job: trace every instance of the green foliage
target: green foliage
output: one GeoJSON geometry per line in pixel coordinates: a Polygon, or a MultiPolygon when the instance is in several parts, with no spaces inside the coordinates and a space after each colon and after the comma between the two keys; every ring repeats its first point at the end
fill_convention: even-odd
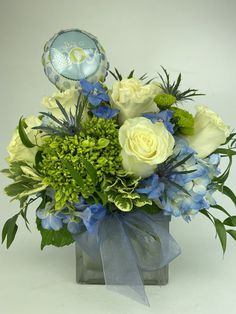
{"type": "Polygon", "coordinates": [[[224,185],[220,187],[219,190],[222,193],[231,199],[231,200],[234,204],[236,207],[236,197],[233,191],[228,187],[224,185]]]}
{"type": "Polygon", "coordinates": [[[231,216],[227,218],[226,218],[223,223],[225,224],[223,225],[232,226],[236,226],[236,216],[231,216]]]}
{"type": "Polygon", "coordinates": [[[30,232],[29,226],[29,222],[27,218],[27,214],[28,206],[36,200],[39,196],[33,199],[28,200],[28,196],[27,196],[20,198],[20,211],[12,217],[7,220],[4,225],[2,232],[2,242],[3,244],[6,239],[6,245],[7,249],[10,247],[14,240],[18,229],[17,220],[20,215],[23,219],[24,219],[26,227],[30,232]]]}
{"type": "Polygon", "coordinates": [[[67,229],[66,225],[61,229],[57,231],[51,230],[43,229],[41,224],[41,220],[37,218],[36,221],[37,227],[41,234],[42,239],[41,242],[41,251],[46,246],[52,245],[57,247],[61,247],[69,245],[74,242],[74,240],[71,234],[67,229]]]}
{"type": "Polygon", "coordinates": [[[28,200],[29,196],[38,193],[42,191],[46,188],[42,183],[41,177],[39,175],[36,169],[33,168],[26,163],[22,161],[17,161],[9,163],[9,169],[5,169],[1,171],[3,173],[15,182],[5,187],[5,191],[8,196],[12,197],[12,200],[18,199],[20,203],[20,211],[6,222],[3,228],[2,233],[2,242],[6,241],[7,248],[9,248],[15,238],[16,233],[18,228],[17,221],[18,217],[20,216],[24,219],[26,227],[29,229],[29,223],[27,217],[27,212],[29,205],[35,201],[39,196],[35,198],[31,198],[28,200]]]}
{"type": "Polygon", "coordinates": [[[18,129],[19,135],[22,142],[27,148],[31,148],[35,147],[35,144],[32,143],[28,137],[25,131],[25,126],[26,126],[24,121],[22,118],[19,120],[18,129]]]}
{"type": "Polygon", "coordinates": [[[231,229],[227,230],[227,233],[230,234],[233,239],[236,240],[236,230],[232,230],[231,229]]]}
{"type": "Polygon", "coordinates": [[[29,166],[28,164],[21,161],[18,161],[10,163],[9,168],[9,169],[1,171],[6,174],[7,174],[7,176],[13,180],[15,182],[7,186],[4,190],[6,194],[14,199],[22,200],[20,199],[24,197],[35,194],[40,191],[44,190],[46,188],[44,184],[42,182],[41,178],[36,170],[29,166]]]}
{"type": "Polygon", "coordinates": [[[159,76],[162,82],[161,87],[164,93],[167,94],[173,95],[176,99],[177,102],[180,101],[192,100],[192,97],[204,95],[197,92],[199,91],[195,89],[188,89],[182,93],[179,89],[180,84],[182,79],[181,74],[181,72],[178,76],[177,80],[172,83],[170,81],[170,76],[166,70],[166,69],[162,67],[163,70],[165,75],[165,79],[160,73],[159,76]]]}
{"type": "Polygon", "coordinates": [[[42,161],[40,164],[40,171],[44,184],[52,187],[56,192],[55,196],[56,202],[56,209],[61,209],[68,202],[78,202],[78,194],[81,194],[83,197],[88,198],[98,191],[104,202],[106,198],[99,187],[105,177],[116,176],[118,172],[122,169],[122,159],[120,154],[121,150],[118,138],[118,126],[114,120],[99,119],[94,117],[82,124],[82,130],[79,136],[75,135],[62,137],[56,136],[47,139],[43,148],[42,161]]]}
{"type": "Polygon", "coordinates": [[[214,217],[214,221],[217,234],[220,240],[223,252],[224,254],[226,250],[227,238],[227,234],[226,229],[224,225],[219,219],[215,218],[214,217]]]}
{"type": "Polygon", "coordinates": [[[153,202],[150,206],[150,204],[147,204],[143,206],[140,208],[139,209],[144,211],[150,214],[156,214],[160,212],[161,210],[158,206],[158,205],[153,202]]]}
{"type": "Polygon", "coordinates": [[[135,178],[131,176],[132,175],[123,171],[118,174],[118,177],[110,178],[106,178],[102,185],[102,189],[104,190],[108,197],[108,201],[114,203],[116,207],[122,211],[130,211],[136,207],[142,207],[145,205],[151,205],[152,201],[143,195],[139,195],[135,190],[141,178],[135,178]]]}
{"type": "Polygon", "coordinates": [[[19,214],[14,215],[14,216],[7,220],[3,228],[2,233],[2,242],[3,244],[6,238],[6,243],[7,249],[10,247],[15,238],[16,233],[18,229],[18,224],[17,226],[16,222],[18,218],[19,214]]]}
{"type": "Polygon", "coordinates": [[[185,135],[192,135],[194,132],[194,119],[192,115],[188,111],[175,107],[170,107],[169,110],[173,111],[173,116],[172,121],[175,125],[175,132],[178,132],[185,135]]]}
{"type": "MultiPolygon", "coordinates": [[[[226,215],[227,215],[227,218],[222,221],[221,221],[213,215],[210,211],[205,209],[200,211],[203,214],[214,224],[216,231],[217,234],[220,240],[223,252],[224,254],[226,250],[227,238],[227,234],[231,234],[232,238],[236,240],[236,230],[227,229],[225,228],[229,226],[232,227],[236,227],[236,216],[231,216],[227,210],[226,210],[221,206],[217,204],[218,205],[211,205],[211,207],[220,211],[226,215]]],[[[230,197],[234,202],[235,200],[235,196],[232,191],[228,188],[230,191],[230,197]]],[[[223,187],[226,188],[225,186],[223,187]]]]}
{"type": "MultiPolygon", "coordinates": [[[[213,153],[217,153],[221,155],[221,157],[226,157],[229,161],[227,166],[224,172],[219,176],[213,179],[213,183],[218,191],[219,191],[226,196],[233,202],[234,206],[236,206],[236,197],[233,191],[227,186],[225,184],[229,176],[232,164],[232,158],[236,155],[235,148],[235,144],[236,138],[235,140],[236,133],[231,133],[224,144],[222,146],[229,144],[228,148],[224,148],[220,147],[213,153]]],[[[230,229],[225,229],[228,227],[236,227],[236,216],[232,216],[227,210],[217,203],[216,205],[211,205],[211,207],[223,213],[228,217],[221,221],[217,218],[208,210],[201,210],[200,212],[210,219],[214,225],[216,229],[217,234],[220,240],[223,251],[224,253],[226,249],[227,237],[227,233],[236,241],[236,230],[230,229]]]]}

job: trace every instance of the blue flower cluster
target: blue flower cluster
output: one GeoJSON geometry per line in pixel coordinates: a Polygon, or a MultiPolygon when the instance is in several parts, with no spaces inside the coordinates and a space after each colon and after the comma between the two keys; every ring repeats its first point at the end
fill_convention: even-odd
{"type": "Polygon", "coordinates": [[[158,166],[157,172],[147,179],[142,180],[141,185],[136,191],[142,194],[146,194],[151,199],[162,209],[166,215],[182,216],[186,221],[190,220],[192,215],[196,214],[199,210],[208,208],[215,203],[212,195],[215,190],[215,187],[211,180],[219,174],[218,166],[220,160],[219,155],[213,154],[204,159],[199,159],[195,153],[187,144],[184,140],[176,137],[176,144],[173,156],[164,163],[158,166]]]}
{"type": "Polygon", "coordinates": [[[104,218],[107,212],[106,208],[99,204],[87,204],[83,198],[81,198],[80,202],[74,204],[75,211],[69,212],[67,208],[62,209],[59,213],[51,212],[55,202],[52,197],[51,201],[47,202],[44,208],[37,208],[37,217],[41,220],[41,224],[44,229],[52,230],[57,231],[63,228],[64,225],[67,225],[67,230],[73,234],[79,233],[84,226],[88,231],[88,232],[93,233],[95,229],[98,222],[104,218]]]}
{"type": "Polygon", "coordinates": [[[116,116],[119,112],[119,110],[117,109],[113,109],[101,103],[104,102],[109,102],[109,99],[110,100],[108,95],[104,89],[101,83],[97,82],[95,83],[91,83],[84,79],[80,81],[80,85],[82,89],[82,94],[88,98],[88,100],[92,107],[92,112],[96,117],[106,119],[111,119],[116,116]]]}

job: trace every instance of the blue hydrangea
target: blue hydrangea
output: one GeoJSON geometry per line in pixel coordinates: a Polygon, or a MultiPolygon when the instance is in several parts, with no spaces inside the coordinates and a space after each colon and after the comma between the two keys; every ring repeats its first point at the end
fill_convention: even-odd
{"type": "Polygon", "coordinates": [[[98,222],[104,218],[106,214],[106,208],[104,207],[100,204],[90,204],[85,210],[79,213],[79,216],[82,220],[88,232],[93,233],[94,229],[95,230],[97,223],[98,222]]]}
{"type": "Polygon", "coordinates": [[[176,137],[176,144],[173,156],[169,158],[166,162],[158,166],[157,173],[146,179],[142,180],[140,187],[136,190],[138,193],[145,194],[151,199],[155,201],[158,206],[163,209],[165,214],[176,216],[176,217],[181,216],[187,221],[189,221],[191,216],[195,214],[200,210],[209,208],[211,204],[216,204],[212,196],[216,188],[211,180],[219,174],[218,164],[219,166],[219,155],[214,154],[205,159],[199,159],[195,153],[187,144],[184,140],[176,137]],[[184,159],[185,163],[181,163],[184,159]]]}
{"type": "Polygon", "coordinates": [[[57,231],[63,228],[63,220],[65,217],[66,216],[61,213],[51,213],[50,208],[50,203],[47,203],[45,207],[45,208],[40,209],[42,208],[37,209],[36,213],[37,217],[41,220],[41,224],[44,229],[57,231]]]}
{"type": "Polygon", "coordinates": [[[97,82],[95,83],[91,83],[84,79],[82,80],[80,80],[80,85],[82,89],[82,94],[87,97],[90,104],[96,107],[97,106],[103,101],[105,102],[109,102],[109,97],[106,92],[101,83],[97,82]]]}
{"type": "Polygon", "coordinates": [[[81,229],[85,226],[87,230],[91,233],[93,233],[96,227],[97,223],[98,222],[104,218],[107,212],[106,208],[102,205],[98,203],[99,204],[92,204],[86,203],[85,199],[81,197],[80,202],[74,204],[76,211],[74,211],[69,215],[67,215],[63,222],[67,224],[67,229],[73,234],[79,233],[81,229]]]}
{"type": "Polygon", "coordinates": [[[104,218],[107,212],[106,208],[99,204],[92,204],[86,203],[85,199],[81,197],[79,202],[74,204],[75,211],[70,211],[65,207],[58,213],[52,210],[55,204],[54,195],[51,195],[51,200],[46,203],[45,208],[38,208],[36,213],[38,218],[41,220],[41,224],[44,229],[57,231],[63,228],[64,225],[67,225],[67,230],[73,234],[79,233],[84,226],[91,233],[93,233],[95,229],[97,224],[100,220],[104,218]]]}

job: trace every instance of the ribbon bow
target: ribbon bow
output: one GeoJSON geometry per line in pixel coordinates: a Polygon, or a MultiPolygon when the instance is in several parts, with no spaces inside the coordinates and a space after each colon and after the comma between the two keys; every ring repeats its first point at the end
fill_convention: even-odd
{"type": "Polygon", "coordinates": [[[115,213],[105,216],[102,220],[98,222],[96,228],[92,234],[87,231],[74,235],[75,240],[86,253],[92,258],[96,258],[100,255],[101,257],[105,282],[107,287],[129,296],[149,306],[149,303],[145,291],[142,278],[142,271],[155,271],[167,265],[181,253],[180,247],[169,233],[167,229],[160,225],[161,219],[163,222],[163,215],[152,215],[139,211],[131,213],[115,213]]]}

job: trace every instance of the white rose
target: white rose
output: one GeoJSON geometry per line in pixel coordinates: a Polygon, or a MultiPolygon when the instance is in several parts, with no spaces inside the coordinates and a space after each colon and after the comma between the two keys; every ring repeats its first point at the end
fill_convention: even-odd
{"type": "Polygon", "coordinates": [[[156,122],[154,125],[149,119],[142,117],[135,118],[126,120],[119,130],[119,141],[122,148],[123,167],[126,170],[144,178],[150,176],[154,171],[157,165],[163,162],[172,154],[175,141],[172,135],[167,130],[163,122],[156,122]]]}
{"type": "MultiPolygon", "coordinates": [[[[35,160],[35,156],[39,149],[39,148],[40,147],[36,146],[32,148],[27,148],[22,142],[19,135],[18,128],[17,128],[14,133],[11,140],[9,145],[8,145],[7,149],[9,156],[7,160],[9,161],[7,162],[20,161],[24,161],[30,164],[34,164],[35,160]]],[[[41,125],[41,120],[34,116],[30,116],[23,120],[27,125],[28,126],[24,129],[28,137],[31,142],[40,146],[41,144],[42,146],[43,139],[42,134],[37,130],[33,130],[32,127],[33,127],[41,125]]]]}
{"type": "Polygon", "coordinates": [[[194,119],[194,134],[191,136],[185,136],[188,142],[190,147],[194,149],[198,154],[200,158],[204,158],[208,156],[218,148],[222,144],[225,142],[230,133],[230,128],[224,122],[219,115],[209,109],[205,106],[197,106],[197,112],[194,119]]]}
{"type": "Polygon", "coordinates": [[[62,118],[63,116],[56,102],[56,100],[64,107],[68,114],[69,113],[71,109],[72,114],[75,114],[75,110],[79,94],[77,89],[75,87],[71,87],[73,88],[68,89],[63,92],[58,92],[53,94],[51,97],[49,96],[44,97],[42,101],[42,105],[46,108],[48,112],[50,112],[57,118],[62,118]]]}
{"type": "Polygon", "coordinates": [[[126,119],[131,118],[138,117],[142,115],[142,113],[149,112],[158,112],[159,110],[153,100],[154,100],[155,96],[161,93],[162,91],[159,85],[153,83],[145,85],[142,84],[142,81],[134,78],[124,79],[120,81],[116,81],[113,85],[111,93],[111,103],[112,107],[120,110],[119,117],[119,121],[121,125],[126,119]]]}

